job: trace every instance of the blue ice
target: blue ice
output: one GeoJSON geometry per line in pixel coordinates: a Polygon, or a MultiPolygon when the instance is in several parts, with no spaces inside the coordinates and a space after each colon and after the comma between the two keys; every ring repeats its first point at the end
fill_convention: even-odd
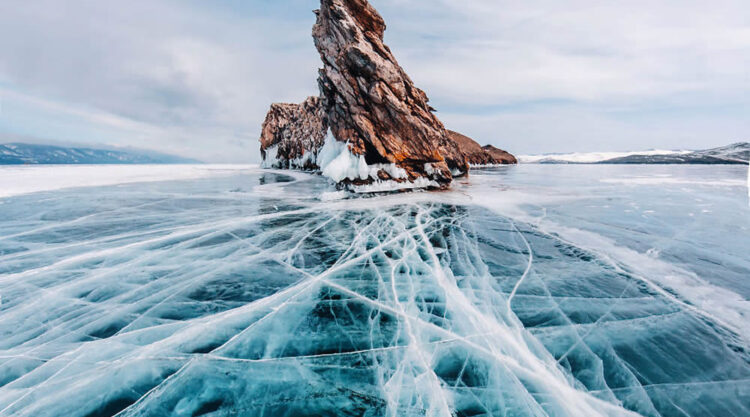
{"type": "Polygon", "coordinates": [[[0,199],[0,416],[521,416],[750,416],[750,362],[747,327],[750,219],[742,167],[643,168],[611,167],[522,166],[479,171],[447,193],[419,193],[354,198],[334,191],[323,177],[252,169],[224,177],[57,190],[0,199]]]}

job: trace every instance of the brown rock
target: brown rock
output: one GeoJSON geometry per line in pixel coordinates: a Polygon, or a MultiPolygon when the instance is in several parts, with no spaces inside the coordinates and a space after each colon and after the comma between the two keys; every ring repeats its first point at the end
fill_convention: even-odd
{"type": "Polygon", "coordinates": [[[502,164],[517,164],[518,162],[517,158],[513,155],[504,150],[495,147],[491,145],[487,145],[482,148],[491,155],[492,155],[494,159],[498,161],[502,164]]]}
{"type": "Polygon", "coordinates": [[[489,145],[482,147],[479,143],[468,137],[454,131],[448,130],[448,135],[450,139],[456,143],[470,165],[490,165],[513,164],[518,163],[513,155],[489,145]]]}
{"type": "MultiPolygon", "coordinates": [[[[446,188],[454,177],[466,174],[470,164],[481,165],[515,163],[513,155],[490,146],[484,148],[468,137],[446,130],[429,105],[427,95],[415,86],[383,41],[386,26],[382,18],[367,0],[321,0],[321,9],[316,11],[317,21],[313,29],[313,38],[324,65],[319,74],[320,98],[311,97],[301,104],[273,104],[264,122],[261,140],[261,151],[266,167],[318,170],[340,184],[361,186],[379,182],[399,182],[398,188],[446,188]]],[[[388,189],[390,184],[378,184],[371,189],[388,189]]]]}
{"type": "Polygon", "coordinates": [[[300,104],[274,103],[271,107],[262,126],[261,143],[261,154],[264,166],[285,169],[318,170],[317,156],[324,143],[328,128],[327,121],[319,98],[311,97],[300,104]]]}
{"type": "Polygon", "coordinates": [[[319,72],[319,83],[323,107],[335,140],[349,143],[349,149],[355,155],[364,155],[368,164],[394,164],[407,172],[410,181],[423,177],[433,180],[440,187],[448,187],[454,175],[468,172],[468,164],[455,143],[449,140],[444,126],[433,113],[425,93],[416,87],[398,63],[388,47],[382,42],[386,26],[382,18],[366,0],[321,0],[321,8],[312,34],[324,65],[319,72]]]}

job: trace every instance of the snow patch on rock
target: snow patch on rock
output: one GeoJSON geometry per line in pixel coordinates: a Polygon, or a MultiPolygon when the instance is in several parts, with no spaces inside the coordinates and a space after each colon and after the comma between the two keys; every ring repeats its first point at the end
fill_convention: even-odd
{"type": "Polygon", "coordinates": [[[425,173],[426,173],[431,176],[435,174],[436,171],[432,163],[425,163],[424,165],[425,173]]]}
{"type": "Polygon", "coordinates": [[[278,159],[278,144],[270,147],[265,150],[265,156],[260,167],[269,169],[272,168],[281,168],[278,159]]]}

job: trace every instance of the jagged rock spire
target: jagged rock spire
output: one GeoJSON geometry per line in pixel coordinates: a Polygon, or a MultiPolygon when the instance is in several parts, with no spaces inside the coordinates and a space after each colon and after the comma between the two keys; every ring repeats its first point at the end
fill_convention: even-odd
{"type": "Polygon", "coordinates": [[[338,183],[359,186],[380,182],[396,183],[391,189],[447,188],[454,177],[468,173],[469,165],[515,163],[515,158],[503,151],[482,148],[470,138],[448,131],[434,113],[426,94],[414,85],[383,40],[386,25],[383,19],[367,0],[321,0],[321,8],[315,11],[318,19],[312,31],[315,44],[324,66],[319,70],[320,99],[312,98],[299,105],[277,104],[272,106],[263,127],[261,150],[266,165],[281,168],[318,169],[338,183]]]}
{"type": "Polygon", "coordinates": [[[383,41],[385,23],[376,10],[365,0],[322,0],[316,24],[313,29],[313,37],[323,63],[318,80],[324,107],[328,115],[330,127],[335,138],[349,143],[350,149],[355,155],[364,155],[369,163],[393,163],[407,171],[411,180],[420,177],[428,177],[442,184],[449,184],[453,176],[450,171],[461,175],[469,170],[466,161],[454,142],[448,139],[446,130],[429,105],[427,95],[415,86],[383,41]],[[425,163],[430,164],[429,174],[425,169],[425,163]]]}

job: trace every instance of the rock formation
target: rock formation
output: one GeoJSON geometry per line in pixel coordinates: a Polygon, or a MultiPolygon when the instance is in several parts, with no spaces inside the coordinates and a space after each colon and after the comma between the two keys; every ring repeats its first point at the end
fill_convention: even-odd
{"type": "Polygon", "coordinates": [[[506,151],[495,147],[491,145],[486,145],[482,148],[493,157],[500,164],[517,164],[518,162],[517,158],[513,155],[506,151]]]}
{"type": "Polygon", "coordinates": [[[409,182],[424,176],[442,186],[450,184],[454,173],[460,176],[468,171],[467,163],[456,145],[448,139],[445,128],[432,111],[425,93],[417,88],[399,65],[389,49],[383,42],[385,24],[382,18],[366,0],[322,0],[316,23],[313,30],[313,38],[325,66],[319,71],[319,83],[323,105],[327,112],[332,133],[336,140],[349,143],[349,150],[355,155],[363,155],[368,164],[394,164],[407,172],[409,182]]]}
{"type": "Polygon", "coordinates": [[[264,165],[285,168],[320,169],[322,173],[340,184],[374,190],[418,188],[447,188],[455,176],[465,175],[469,169],[468,155],[479,158],[477,163],[493,163],[493,157],[471,140],[471,150],[463,153],[458,146],[464,139],[454,140],[435,115],[425,93],[414,85],[383,41],[386,26],[383,19],[367,0],[321,0],[321,8],[315,11],[318,19],[313,29],[314,42],[323,62],[318,79],[320,99],[311,98],[300,105],[274,104],[263,125],[261,144],[264,165]]]}
{"type": "Polygon", "coordinates": [[[513,164],[517,163],[516,159],[510,154],[504,151],[489,145],[482,147],[479,143],[468,137],[454,131],[448,130],[448,135],[450,139],[456,143],[463,154],[467,162],[471,166],[486,166],[508,164],[513,164]]]}
{"type": "Polygon", "coordinates": [[[321,105],[320,99],[316,97],[311,97],[300,104],[274,103],[271,107],[262,126],[261,143],[261,154],[264,161],[264,166],[285,169],[292,169],[315,170],[319,169],[317,158],[319,151],[323,146],[328,128],[327,119],[321,105]]]}

